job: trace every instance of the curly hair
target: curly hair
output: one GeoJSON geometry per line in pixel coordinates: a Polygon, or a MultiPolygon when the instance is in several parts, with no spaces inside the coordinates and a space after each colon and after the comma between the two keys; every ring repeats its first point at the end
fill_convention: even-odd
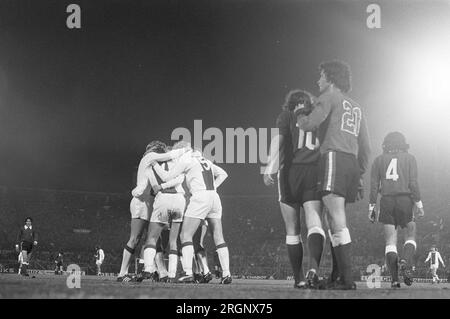
{"type": "Polygon", "coordinates": [[[319,66],[319,71],[323,71],[326,77],[327,81],[333,84],[341,90],[342,92],[347,93],[351,90],[351,72],[350,67],[347,63],[340,61],[335,60],[333,61],[322,62],[319,66]]]}
{"type": "Polygon", "coordinates": [[[405,136],[402,133],[398,132],[390,132],[392,133],[388,133],[384,139],[382,146],[384,153],[390,153],[395,152],[402,151],[406,152],[409,148],[409,144],[407,144],[405,136]]]}
{"type": "Polygon", "coordinates": [[[282,107],[284,110],[293,111],[297,105],[301,104],[305,105],[305,109],[311,109],[312,107],[312,94],[304,90],[299,89],[295,89],[293,90],[292,90],[286,95],[284,105],[283,103],[282,107]]]}
{"type": "Polygon", "coordinates": [[[166,144],[158,140],[153,140],[155,141],[152,141],[146,146],[146,150],[144,154],[145,155],[149,153],[149,152],[164,153],[165,153],[166,149],[166,144]]]}

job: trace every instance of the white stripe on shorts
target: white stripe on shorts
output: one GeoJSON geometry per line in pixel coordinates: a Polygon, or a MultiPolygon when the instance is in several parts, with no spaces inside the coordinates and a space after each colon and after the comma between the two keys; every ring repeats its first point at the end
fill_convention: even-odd
{"type": "Polygon", "coordinates": [[[333,152],[329,152],[328,155],[328,165],[327,178],[325,190],[327,191],[331,191],[332,182],[333,170],[333,152]]]}

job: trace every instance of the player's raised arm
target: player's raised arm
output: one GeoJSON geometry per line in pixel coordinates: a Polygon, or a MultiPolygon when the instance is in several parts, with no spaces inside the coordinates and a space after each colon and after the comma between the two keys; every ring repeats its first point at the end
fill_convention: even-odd
{"type": "Polygon", "coordinates": [[[313,111],[307,116],[297,116],[297,122],[300,128],[305,131],[311,131],[316,130],[319,126],[328,116],[331,111],[331,102],[327,94],[322,94],[317,100],[314,107],[313,111]]]}
{"type": "Polygon", "coordinates": [[[186,153],[185,157],[181,158],[169,171],[165,171],[157,162],[154,166],[154,168],[156,172],[162,180],[166,182],[177,177],[181,174],[184,173],[188,166],[190,162],[191,155],[186,153]]]}
{"type": "Polygon", "coordinates": [[[212,164],[212,170],[214,177],[214,184],[216,189],[219,187],[228,176],[228,175],[225,170],[224,170],[220,167],[214,164],[212,164]]]}

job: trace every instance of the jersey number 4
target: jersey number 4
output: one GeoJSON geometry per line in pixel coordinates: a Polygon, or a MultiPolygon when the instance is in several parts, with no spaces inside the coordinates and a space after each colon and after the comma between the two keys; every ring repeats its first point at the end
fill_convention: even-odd
{"type": "Polygon", "coordinates": [[[343,102],[343,108],[345,111],[342,116],[341,126],[341,130],[349,133],[353,135],[357,136],[359,135],[361,118],[362,118],[362,113],[360,108],[358,107],[354,107],[349,101],[345,100],[343,102]]]}
{"type": "Polygon", "coordinates": [[[199,161],[201,165],[203,170],[202,172],[203,178],[206,188],[206,190],[214,190],[214,179],[212,171],[210,162],[203,158],[200,158],[199,161]]]}
{"type": "Polygon", "coordinates": [[[386,171],[386,179],[389,180],[397,181],[399,177],[398,173],[397,172],[397,158],[392,158],[390,162],[386,171]]]}

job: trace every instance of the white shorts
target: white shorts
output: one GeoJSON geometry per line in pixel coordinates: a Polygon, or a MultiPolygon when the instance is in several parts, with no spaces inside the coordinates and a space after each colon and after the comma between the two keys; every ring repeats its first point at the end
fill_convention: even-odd
{"type": "Polygon", "coordinates": [[[182,222],[185,209],[186,205],[186,200],[184,194],[180,193],[164,193],[158,192],[155,198],[153,205],[153,212],[151,216],[150,222],[169,224],[171,222],[182,222]]]}
{"type": "Polygon", "coordinates": [[[208,190],[195,192],[190,198],[185,214],[186,217],[197,218],[201,219],[210,218],[220,219],[222,216],[222,207],[220,198],[216,191],[208,190]]]}
{"type": "Polygon", "coordinates": [[[438,266],[436,265],[430,265],[430,270],[433,270],[431,271],[436,270],[438,269],[438,266]]]}
{"type": "Polygon", "coordinates": [[[98,261],[96,261],[96,265],[101,266],[102,264],[102,262],[98,261]]]}
{"type": "Polygon", "coordinates": [[[148,221],[150,217],[150,210],[151,206],[153,203],[153,197],[150,197],[150,202],[144,201],[141,200],[135,197],[133,197],[130,203],[130,208],[131,218],[134,219],[141,219],[146,220],[148,221]]]}

